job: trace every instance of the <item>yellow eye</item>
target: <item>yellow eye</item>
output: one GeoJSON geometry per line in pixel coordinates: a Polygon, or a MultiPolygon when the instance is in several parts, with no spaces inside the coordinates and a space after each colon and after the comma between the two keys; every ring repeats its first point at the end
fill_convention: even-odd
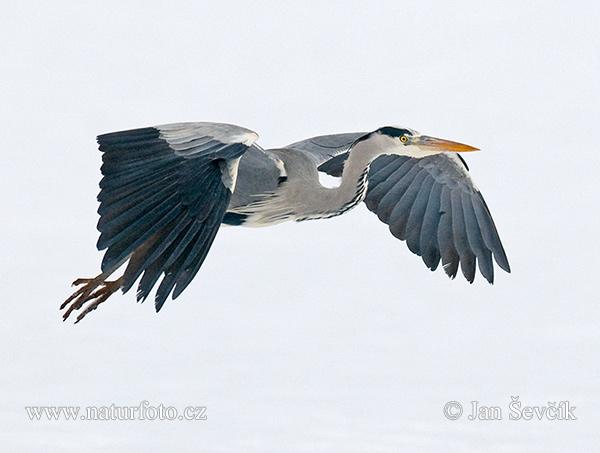
{"type": "Polygon", "coordinates": [[[403,143],[406,143],[408,141],[408,137],[405,135],[404,135],[400,137],[400,141],[403,143]]]}

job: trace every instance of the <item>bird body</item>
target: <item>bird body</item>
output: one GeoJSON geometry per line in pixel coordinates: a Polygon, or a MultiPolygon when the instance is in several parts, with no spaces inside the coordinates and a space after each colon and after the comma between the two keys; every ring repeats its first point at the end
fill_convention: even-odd
{"type": "Polygon", "coordinates": [[[267,226],[290,220],[299,221],[328,218],[343,214],[361,202],[366,194],[367,178],[370,161],[366,161],[363,165],[356,165],[356,159],[349,162],[345,169],[341,185],[335,188],[328,188],[321,185],[317,169],[312,159],[302,152],[291,149],[270,150],[281,163],[286,173],[281,178],[277,190],[256,195],[257,200],[244,206],[232,208],[227,212],[241,215],[245,217],[241,225],[246,226],[267,226]]]}
{"type": "Polygon", "coordinates": [[[101,233],[97,248],[106,250],[100,275],[93,279],[79,279],[75,283],[86,283],[63,304],[65,318],[88,302],[78,321],[119,289],[126,293],[140,277],[137,296],[143,302],[162,275],[155,297],[155,308],[159,311],[170,293],[174,299],[187,287],[201,266],[221,225],[267,226],[289,220],[300,221],[327,218],[343,214],[363,201],[387,224],[395,236],[406,241],[411,251],[421,256],[428,267],[433,271],[441,260],[448,275],[455,277],[459,263],[467,280],[474,281],[476,260],[484,277],[491,283],[493,279],[492,254],[501,268],[510,271],[507,259],[491,216],[462,159],[453,153],[477,150],[470,146],[426,136],[408,128],[384,127],[369,133],[337,134],[311,138],[279,149],[265,150],[256,144],[257,134],[245,128],[221,123],[178,123],[101,135],[98,140],[103,157],[98,229],[101,233]],[[339,187],[327,188],[319,183],[319,171],[342,177],[339,187]],[[105,280],[127,261],[124,275],[112,283],[105,280]]]}

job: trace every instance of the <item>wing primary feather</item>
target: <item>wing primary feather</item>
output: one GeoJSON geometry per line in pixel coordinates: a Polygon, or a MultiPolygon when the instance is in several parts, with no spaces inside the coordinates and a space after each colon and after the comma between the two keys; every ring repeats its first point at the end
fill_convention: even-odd
{"type": "Polygon", "coordinates": [[[202,175],[196,178],[190,178],[194,182],[180,188],[181,193],[188,210],[189,215],[194,217],[201,221],[207,218],[212,211],[212,207],[219,201],[214,196],[220,189],[223,185],[220,177],[221,173],[220,169],[215,166],[211,166],[202,175]],[[202,194],[200,197],[195,194],[202,194]]]}
{"type": "Polygon", "coordinates": [[[171,291],[175,288],[171,298],[175,299],[187,287],[203,263],[213,242],[223,218],[232,193],[225,186],[219,185],[219,191],[213,196],[219,201],[214,203],[211,213],[201,225],[201,227],[178,256],[175,250],[172,255],[164,265],[165,271],[165,276],[158,289],[155,298],[155,307],[157,311],[161,309],[171,291]]]}
{"type": "Polygon", "coordinates": [[[171,193],[167,198],[147,212],[125,225],[120,225],[120,228],[107,229],[101,232],[97,245],[98,250],[102,250],[117,243],[123,243],[124,238],[130,238],[136,236],[143,236],[145,231],[152,230],[156,231],[156,222],[160,221],[168,213],[172,211],[173,207],[177,207],[181,208],[181,204],[178,202],[176,193],[171,193]]]}
{"type": "Polygon", "coordinates": [[[155,139],[159,137],[159,131],[154,127],[147,127],[145,128],[141,128],[130,130],[114,132],[99,135],[97,138],[98,143],[102,146],[104,144],[116,145],[123,144],[127,144],[137,140],[139,142],[150,139],[155,139]]]}
{"type": "Polygon", "coordinates": [[[128,209],[136,205],[164,188],[176,183],[176,175],[170,175],[159,181],[141,186],[137,189],[134,186],[129,193],[124,192],[117,194],[113,192],[109,193],[104,196],[98,209],[99,216],[107,216],[113,218],[128,209]]]}
{"type": "Polygon", "coordinates": [[[420,247],[420,241],[425,213],[427,208],[431,191],[435,181],[430,175],[426,173],[423,182],[415,199],[406,223],[406,239],[407,245],[412,252],[418,255],[421,255],[423,251],[420,247]]]}
{"type": "Polygon", "coordinates": [[[158,181],[170,174],[172,174],[173,170],[179,166],[181,162],[169,162],[162,166],[155,167],[150,171],[144,171],[140,170],[135,172],[119,173],[108,174],[104,176],[100,182],[100,188],[106,190],[113,190],[118,193],[120,191],[124,189],[129,189],[131,184],[138,187],[149,182],[153,182],[158,181]]]}
{"type": "Polygon", "coordinates": [[[132,203],[119,209],[113,209],[107,214],[101,217],[97,225],[97,229],[101,232],[110,231],[117,231],[123,229],[137,218],[145,213],[150,211],[156,207],[160,206],[165,200],[173,196],[175,192],[175,187],[176,183],[172,183],[165,187],[161,188],[143,199],[137,199],[135,204],[132,203]]]}
{"type": "MultiPolygon", "coordinates": [[[[415,160],[406,160],[398,159],[391,162],[386,166],[374,174],[369,173],[369,186],[367,196],[365,202],[368,208],[378,214],[379,207],[385,197],[396,184],[404,178],[409,171],[413,169],[416,163],[415,160]]],[[[381,157],[374,161],[374,164],[378,162],[381,157]]]]}
{"type": "Polygon", "coordinates": [[[453,231],[452,226],[452,207],[450,197],[450,191],[445,185],[442,189],[440,210],[441,214],[439,222],[438,233],[438,241],[440,248],[440,253],[442,261],[442,265],[447,275],[453,279],[457,274],[459,262],[459,256],[454,245],[453,231]]]}
{"type": "Polygon", "coordinates": [[[140,228],[139,232],[135,227],[128,229],[128,236],[124,237],[120,236],[120,240],[112,242],[105,254],[102,263],[102,270],[105,272],[113,267],[115,264],[120,262],[132,253],[135,249],[141,245],[150,237],[179,215],[182,209],[180,205],[171,208],[167,206],[165,209],[161,211],[162,216],[152,224],[150,226],[146,225],[144,219],[140,219],[139,224],[140,228]]]}
{"type": "Polygon", "coordinates": [[[173,291],[173,299],[177,298],[191,282],[204,262],[205,259],[218,231],[218,227],[215,225],[208,225],[204,234],[186,261],[183,266],[183,271],[177,276],[176,285],[173,291]]]}
{"type": "Polygon", "coordinates": [[[111,174],[116,172],[123,173],[137,170],[141,168],[145,169],[160,167],[166,163],[178,160],[178,156],[171,153],[165,155],[165,144],[156,147],[152,154],[141,155],[133,150],[127,150],[130,152],[124,152],[122,156],[116,157],[113,150],[108,151],[103,154],[102,159],[103,163],[101,169],[103,175],[111,174]]]}
{"type": "Polygon", "coordinates": [[[193,220],[184,215],[181,215],[169,225],[158,232],[144,244],[134,251],[123,276],[122,289],[124,293],[128,291],[145,269],[151,265],[172,244],[185,229],[189,227],[193,220]]]}
{"type": "Polygon", "coordinates": [[[469,245],[465,228],[464,216],[462,206],[460,189],[453,190],[451,195],[452,213],[452,227],[454,235],[454,242],[459,255],[462,272],[466,279],[471,283],[473,282],[475,275],[476,267],[475,256],[471,250],[469,245]]]}
{"type": "MultiPolygon", "coordinates": [[[[396,183],[390,188],[389,188],[377,206],[376,212],[380,220],[388,224],[391,215],[399,199],[401,198],[416,176],[422,169],[413,162],[408,161],[406,166],[410,166],[410,170],[401,176],[399,175],[403,173],[404,165],[397,174],[395,173],[393,178],[388,178],[396,183]]],[[[377,193],[375,191],[388,184],[382,183],[374,190],[373,197],[377,197],[377,193]]]]}
{"type": "Polygon", "coordinates": [[[221,203],[215,203],[213,207],[213,211],[209,217],[201,236],[196,242],[194,248],[188,256],[182,266],[183,271],[179,271],[176,281],[176,285],[173,292],[172,299],[177,298],[191,282],[202,265],[215,238],[225,213],[223,206],[227,206],[231,196],[229,190],[225,189],[220,191],[215,197],[220,199],[221,203]]]}
{"type": "Polygon", "coordinates": [[[407,236],[407,231],[406,226],[415,202],[425,179],[428,174],[425,170],[422,169],[411,182],[404,192],[394,208],[389,218],[390,230],[394,236],[402,240],[405,240],[407,236]]]}
{"type": "Polygon", "coordinates": [[[510,266],[505,252],[501,242],[496,228],[487,205],[480,192],[477,191],[473,196],[473,207],[478,221],[481,226],[482,235],[486,245],[493,253],[496,263],[504,270],[510,273],[510,266]]]}
{"type": "Polygon", "coordinates": [[[368,208],[375,211],[382,198],[412,167],[410,160],[404,160],[398,156],[381,156],[374,161],[370,167],[368,180],[369,184],[368,189],[368,200],[372,207],[368,208]],[[398,157],[398,159],[387,159],[391,157],[398,157]]]}
{"type": "Polygon", "coordinates": [[[172,157],[176,157],[172,151],[165,142],[159,139],[154,139],[152,143],[144,144],[135,144],[134,146],[124,147],[109,145],[100,145],[99,149],[103,152],[102,157],[103,166],[110,169],[115,168],[117,165],[126,167],[133,166],[138,162],[143,162],[147,161],[152,164],[157,161],[168,159],[172,157]]]}
{"type": "MultiPolygon", "coordinates": [[[[200,228],[195,229],[195,235],[187,242],[184,250],[177,256],[175,260],[170,259],[175,255],[172,255],[165,265],[165,274],[160,284],[155,296],[155,308],[158,313],[163,306],[169,294],[175,285],[178,278],[185,269],[185,265],[196,257],[200,248],[204,245],[203,239],[206,240],[205,233],[209,228],[203,224],[198,224],[200,228]]],[[[211,242],[208,246],[212,245],[212,240],[211,242]]]]}
{"type": "Polygon", "coordinates": [[[461,196],[462,206],[467,236],[468,241],[477,259],[478,266],[481,273],[488,282],[492,284],[494,280],[494,273],[492,259],[492,255],[490,251],[485,245],[477,219],[472,204],[472,195],[462,191],[461,196]]]}
{"type": "Polygon", "coordinates": [[[149,295],[152,289],[160,277],[164,268],[164,264],[170,255],[170,250],[175,247],[176,243],[172,243],[162,254],[145,269],[142,277],[138,286],[137,295],[136,297],[139,302],[144,302],[149,295]]]}
{"type": "Polygon", "coordinates": [[[440,202],[442,185],[436,182],[431,189],[427,206],[423,219],[423,223],[421,228],[420,241],[420,249],[422,253],[422,257],[424,262],[431,270],[435,270],[439,264],[440,258],[439,246],[437,237],[439,221],[441,216],[440,209],[440,202]]]}
{"type": "Polygon", "coordinates": [[[184,253],[188,246],[192,243],[199,231],[203,226],[201,222],[195,221],[193,223],[182,238],[178,243],[176,248],[172,252],[169,257],[164,266],[166,268],[170,268],[180,257],[184,253]]]}

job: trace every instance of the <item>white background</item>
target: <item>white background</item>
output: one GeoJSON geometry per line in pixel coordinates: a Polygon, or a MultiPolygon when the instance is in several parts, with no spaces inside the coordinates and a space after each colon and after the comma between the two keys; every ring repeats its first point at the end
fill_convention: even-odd
{"type": "Polygon", "coordinates": [[[591,451],[598,447],[600,427],[598,261],[600,5],[594,1],[378,2],[114,2],[6,2],[0,16],[0,213],[1,318],[0,447],[3,451],[348,451],[591,451]],[[114,296],[77,326],[61,322],[58,306],[71,292],[70,281],[99,274],[101,254],[95,250],[100,156],[94,139],[98,133],[179,121],[224,121],[257,130],[265,147],[281,146],[314,135],[404,125],[431,135],[472,144],[483,151],[465,156],[493,214],[513,268],[512,275],[498,270],[493,287],[478,276],[474,284],[430,271],[363,206],[340,218],[259,229],[228,228],[221,231],[201,271],[183,295],[155,315],[151,302],[136,305],[134,292],[114,296]],[[207,421],[29,421],[25,406],[136,406],[145,400],[154,406],[206,406],[207,421]],[[509,421],[509,402],[517,394],[525,407],[567,400],[575,407],[576,421],[509,421]],[[502,408],[503,421],[467,420],[471,401],[502,408]],[[466,414],[458,421],[447,421],[441,409],[451,400],[462,402],[466,414]]]}

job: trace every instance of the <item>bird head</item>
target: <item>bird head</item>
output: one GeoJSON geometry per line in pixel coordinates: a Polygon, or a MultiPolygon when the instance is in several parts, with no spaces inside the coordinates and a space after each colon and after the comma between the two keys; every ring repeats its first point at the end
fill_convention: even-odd
{"type": "Polygon", "coordinates": [[[380,128],[364,137],[365,140],[373,140],[380,147],[385,149],[386,153],[402,155],[412,157],[423,157],[444,152],[469,152],[479,150],[477,148],[464,144],[421,134],[414,130],[407,128],[387,126],[380,128]]]}

